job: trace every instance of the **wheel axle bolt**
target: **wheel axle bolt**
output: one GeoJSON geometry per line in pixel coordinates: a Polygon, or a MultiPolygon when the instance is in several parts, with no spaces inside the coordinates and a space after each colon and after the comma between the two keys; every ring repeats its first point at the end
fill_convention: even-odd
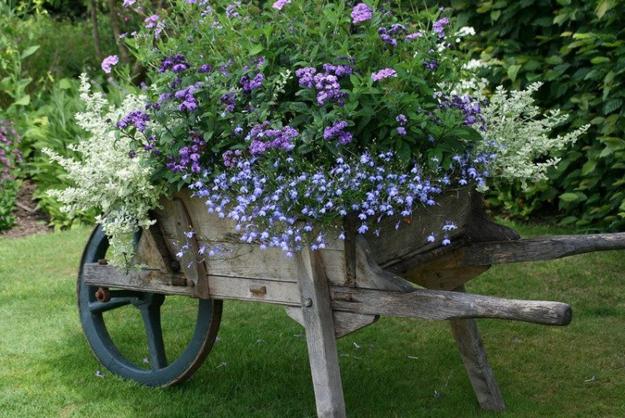
{"type": "Polygon", "coordinates": [[[304,306],[307,307],[311,307],[313,304],[313,302],[311,298],[305,298],[304,301],[304,306]]]}

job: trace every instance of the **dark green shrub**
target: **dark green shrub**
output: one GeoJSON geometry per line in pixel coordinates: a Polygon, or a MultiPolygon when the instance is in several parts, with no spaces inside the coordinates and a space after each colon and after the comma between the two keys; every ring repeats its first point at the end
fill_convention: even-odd
{"type": "Polygon", "coordinates": [[[8,229],[14,224],[15,220],[12,214],[16,199],[18,187],[18,183],[16,179],[16,165],[22,159],[18,149],[19,137],[9,122],[5,121],[0,121],[0,231],[8,229]]]}
{"type": "Polygon", "coordinates": [[[523,87],[533,81],[545,81],[538,102],[545,108],[559,107],[573,115],[567,129],[589,123],[592,127],[582,139],[563,155],[558,169],[551,172],[549,183],[535,184],[524,192],[517,186],[502,186],[492,197],[491,202],[517,215],[526,216],[559,209],[564,216],[561,222],[585,229],[605,228],[620,229],[625,227],[625,55],[625,0],[574,1],[570,0],[451,0],[450,5],[463,14],[463,20],[475,27],[479,35],[472,46],[476,54],[493,65],[491,81],[514,87],[523,87]]]}

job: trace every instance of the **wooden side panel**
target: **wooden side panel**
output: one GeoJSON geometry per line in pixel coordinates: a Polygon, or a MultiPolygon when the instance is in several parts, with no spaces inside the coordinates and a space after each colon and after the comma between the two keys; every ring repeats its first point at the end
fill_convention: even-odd
{"type": "MultiPolygon", "coordinates": [[[[162,229],[164,237],[172,251],[181,246],[180,233],[174,215],[177,211],[176,203],[177,199],[183,202],[191,217],[200,247],[204,246],[208,250],[214,250],[216,254],[205,259],[206,268],[210,275],[241,277],[291,282],[297,282],[298,268],[295,257],[289,258],[280,250],[271,248],[262,250],[257,245],[242,243],[235,231],[233,222],[208,213],[204,204],[201,199],[192,198],[186,193],[179,193],[174,200],[165,200],[161,202],[162,208],[157,211],[157,216],[162,229]]],[[[345,281],[345,261],[342,243],[328,242],[328,248],[319,252],[327,270],[327,277],[333,285],[342,285],[345,281]]]]}

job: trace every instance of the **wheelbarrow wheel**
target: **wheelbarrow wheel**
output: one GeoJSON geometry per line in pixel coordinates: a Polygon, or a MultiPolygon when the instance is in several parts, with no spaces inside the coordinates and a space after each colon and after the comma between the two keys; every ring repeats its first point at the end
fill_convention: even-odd
{"type": "MultiPolygon", "coordinates": [[[[167,357],[161,317],[161,306],[170,298],[182,298],[159,294],[124,290],[102,289],[84,284],[83,279],[83,266],[87,263],[94,263],[105,258],[109,243],[102,229],[99,225],[91,235],[82,256],[77,284],[77,297],[81,323],[85,335],[95,357],[112,373],[148,386],[163,387],[185,382],[199,368],[212,348],[218,332],[222,310],[222,301],[186,298],[194,305],[190,308],[196,310],[195,323],[191,335],[175,360],[171,361],[167,357]],[[140,317],[147,341],[146,354],[142,361],[132,360],[115,343],[107,326],[109,315],[119,308],[130,310],[136,308],[140,315],[135,312],[127,312],[128,316],[140,317]]],[[[110,320],[118,326],[120,321],[110,320]]],[[[181,345],[176,338],[176,344],[181,345]]]]}

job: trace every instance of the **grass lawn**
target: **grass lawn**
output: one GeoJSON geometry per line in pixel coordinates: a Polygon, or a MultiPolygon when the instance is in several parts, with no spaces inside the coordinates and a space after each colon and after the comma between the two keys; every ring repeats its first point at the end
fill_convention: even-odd
{"type": "MultiPolygon", "coordinates": [[[[75,276],[77,264],[89,230],[81,229],[18,239],[0,239],[0,417],[314,417],[315,408],[302,328],[286,316],[282,308],[249,303],[225,302],[219,339],[207,361],[190,382],[170,389],[149,389],[117,378],[101,367],[91,354],[80,328],[75,301],[75,276]]],[[[495,267],[467,287],[471,292],[517,298],[563,301],[573,305],[574,317],[571,326],[559,328],[495,320],[478,321],[490,361],[509,408],[503,417],[625,417],[625,251],[589,254],[556,261],[495,267]]],[[[500,416],[480,411],[446,323],[384,318],[377,323],[338,341],[348,415],[352,417],[449,417],[500,416]]],[[[137,311],[132,307],[123,307],[113,314],[121,330],[112,337],[136,358],[146,355],[137,311]]],[[[179,331],[183,338],[191,321],[192,299],[167,301],[165,332],[179,331]]],[[[548,232],[543,227],[518,227],[526,235],[548,232]]],[[[180,338],[165,339],[171,353],[180,348],[180,338]]]]}

